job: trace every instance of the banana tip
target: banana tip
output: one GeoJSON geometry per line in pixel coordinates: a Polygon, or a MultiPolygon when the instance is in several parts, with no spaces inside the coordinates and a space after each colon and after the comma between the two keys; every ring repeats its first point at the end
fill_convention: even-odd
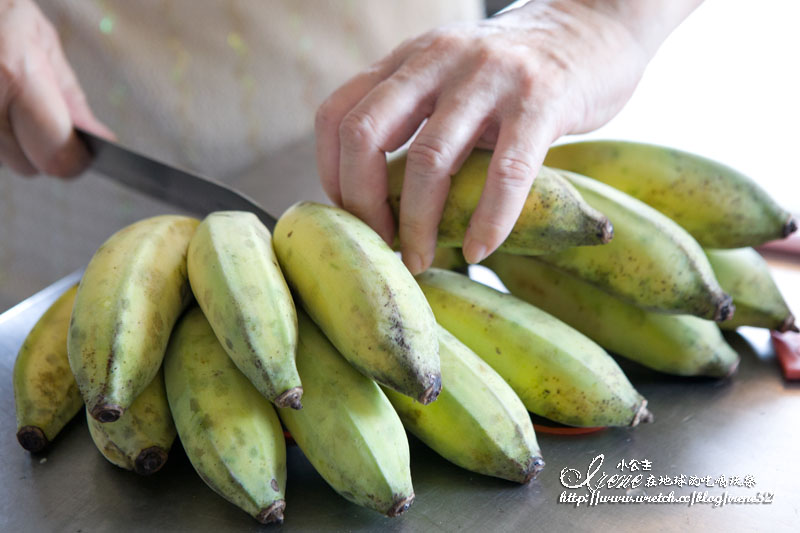
{"type": "Polygon", "coordinates": [[[436,375],[433,380],[433,381],[423,392],[417,400],[424,405],[429,404],[436,400],[441,391],[442,386],[441,383],[441,375],[436,375]]]}
{"type": "Polygon", "coordinates": [[[300,385],[299,387],[294,387],[280,394],[274,401],[277,406],[283,408],[290,407],[296,410],[302,409],[301,398],[303,394],[303,389],[300,385]]]}
{"type": "Polygon", "coordinates": [[[114,422],[120,418],[124,412],[123,408],[114,404],[99,404],[92,408],[90,413],[92,417],[102,423],[114,422]]]}
{"type": "Polygon", "coordinates": [[[527,472],[522,482],[524,484],[528,483],[537,477],[540,472],[544,469],[545,465],[544,461],[541,457],[537,456],[531,458],[528,468],[527,472]]]}
{"type": "Polygon", "coordinates": [[[167,461],[168,455],[167,451],[160,447],[156,446],[152,446],[141,451],[134,462],[134,470],[137,474],[144,475],[150,475],[161,469],[167,461]]]}
{"type": "Polygon", "coordinates": [[[34,426],[22,426],[17,433],[17,439],[21,446],[26,450],[32,453],[37,453],[44,449],[49,443],[41,428],[34,426]]]}
{"type": "Polygon", "coordinates": [[[410,496],[402,498],[393,504],[392,506],[386,514],[389,517],[395,517],[405,513],[414,501],[415,495],[412,493],[410,496]]]}
{"type": "Polygon", "coordinates": [[[724,379],[726,379],[731,377],[737,372],[739,365],[740,361],[737,357],[736,361],[729,366],[727,372],[724,377],[724,379]]]}
{"type": "Polygon", "coordinates": [[[610,242],[613,238],[614,234],[614,230],[613,225],[610,220],[606,219],[601,224],[598,235],[602,244],[606,244],[610,242]]]}
{"type": "Polygon", "coordinates": [[[730,319],[734,316],[735,306],[730,295],[725,294],[717,304],[713,320],[717,322],[723,322],[730,319]]]}
{"type": "Polygon", "coordinates": [[[782,332],[792,331],[796,332],[800,331],[795,323],[795,317],[790,313],[785,319],[779,328],[779,331],[782,332]]]}
{"type": "Polygon", "coordinates": [[[285,500],[278,500],[258,513],[255,518],[262,524],[275,523],[283,523],[284,519],[285,500]]]}
{"type": "Polygon", "coordinates": [[[785,239],[787,237],[796,231],[797,231],[798,227],[797,220],[793,217],[791,215],[784,225],[783,228],[782,234],[785,239]]]}
{"type": "Polygon", "coordinates": [[[630,426],[634,427],[642,423],[648,423],[653,422],[654,418],[652,412],[647,409],[647,401],[643,399],[638,409],[631,422],[630,426]]]}

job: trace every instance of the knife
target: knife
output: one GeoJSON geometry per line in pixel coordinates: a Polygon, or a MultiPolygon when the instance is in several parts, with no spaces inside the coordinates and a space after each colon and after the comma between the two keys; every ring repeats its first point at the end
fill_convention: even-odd
{"type": "Polygon", "coordinates": [[[212,212],[224,210],[237,210],[253,212],[272,232],[277,220],[257,203],[248,197],[227,186],[213,180],[166,164],[143,155],[81,129],[77,129],[77,134],[88,147],[92,157],[89,167],[106,177],[144,194],[182,208],[194,214],[204,216],[212,212]]]}

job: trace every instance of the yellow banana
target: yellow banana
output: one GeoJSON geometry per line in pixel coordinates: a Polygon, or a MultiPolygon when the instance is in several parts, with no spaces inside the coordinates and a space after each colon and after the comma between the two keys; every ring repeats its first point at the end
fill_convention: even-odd
{"type": "Polygon", "coordinates": [[[281,407],[301,408],[302,388],[295,364],[297,333],[296,315],[293,301],[274,253],[270,233],[253,213],[238,211],[226,211],[211,214],[199,225],[189,246],[187,260],[190,283],[198,303],[209,321],[218,339],[235,364],[265,397],[281,407]]]}
{"type": "Polygon", "coordinates": [[[523,483],[529,482],[541,471],[544,465],[529,414],[520,399],[503,379],[471,350],[440,326],[439,333],[443,388],[439,398],[431,405],[424,406],[405,396],[386,388],[384,390],[406,428],[442,456],[457,465],[475,472],[523,483]]]}
{"type": "Polygon", "coordinates": [[[391,388],[425,403],[435,400],[441,388],[438,349],[433,313],[412,276],[388,245],[365,223],[342,209],[310,202],[301,202],[288,209],[279,220],[274,233],[274,248],[286,278],[305,310],[346,359],[364,374],[391,388]]]}
{"type": "Polygon", "coordinates": [[[563,170],[564,175],[574,184],[589,204],[607,214],[615,227],[615,239],[607,245],[599,247],[578,247],[555,254],[536,257],[543,261],[589,282],[635,305],[650,310],[680,314],[689,314],[720,321],[729,318],[732,312],[731,298],[720,288],[702,249],[686,231],[665,216],[643,203],[607,185],[563,170]]]}
{"type": "Polygon", "coordinates": [[[356,371],[340,354],[305,313],[298,310],[299,339],[297,357],[297,365],[305,389],[303,410],[278,409],[278,414],[296,442],[314,467],[333,489],[348,500],[390,516],[396,516],[407,510],[414,498],[410,472],[408,442],[401,422],[389,401],[375,382],[356,371]]]}
{"type": "Polygon", "coordinates": [[[67,354],[67,332],[77,288],[72,287],[56,300],[37,322],[26,338],[18,354],[14,367],[13,380],[17,425],[17,439],[22,447],[33,453],[43,450],[83,406],[83,401],[69,366],[67,354]]]}
{"type": "Polygon", "coordinates": [[[158,471],[166,463],[169,451],[176,436],[176,431],[166,396],[163,371],[159,371],[151,382],[122,416],[114,422],[102,423],[90,416],[87,409],[87,422],[91,436],[98,449],[108,461],[124,469],[132,470],[141,475],[149,475],[158,471]]]}
{"type": "Polygon", "coordinates": [[[68,337],[69,362],[91,416],[103,423],[117,420],[151,381],[160,367],[172,327],[180,314],[192,297],[186,270],[186,254],[189,242],[199,221],[185,216],[165,215],[139,221],[115,233],[94,254],[79,285],[68,337]]]}
{"type": "MultiPolygon", "coordinates": [[[[542,168],[534,181],[522,211],[511,232],[498,249],[506,252],[530,255],[555,252],[575,246],[605,244],[613,237],[613,227],[605,216],[587,204],[576,190],[556,173],[547,168],[542,168]]],[[[445,247],[460,247],[473,213],[482,194],[493,152],[477,149],[470,154],[456,173],[451,177],[450,188],[438,230],[438,245],[445,247]]],[[[403,154],[388,162],[389,201],[396,218],[399,214],[399,206],[407,157],[403,154]]]]}
{"type": "Polygon", "coordinates": [[[672,374],[692,376],[697,375],[724,377],[731,375],[738,367],[739,355],[725,342],[715,322],[688,315],[672,315],[646,311],[616,298],[579,279],[531,258],[494,253],[483,264],[492,269],[512,294],[544,310],[585,334],[606,349],[653,369],[672,374]]]}
{"type": "Polygon", "coordinates": [[[769,270],[769,266],[759,253],[750,247],[741,249],[721,250],[705,249],[706,253],[717,278],[724,290],[732,296],[736,311],[732,319],[720,324],[722,329],[734,329],[740,326],[751,326],[786,331],[796,329],[794,317],[774,281],[769,270]]]}
{"type": "Polygon", "coordinates": [[[581,142],[551,147],[545,160],[546,165],[576,172],[606,183],[635,197],[668,216],[688,231],[702,246],[714,248],[733,248],[758,245],[770,240],[786,237],[797,229],[797,225],[790,213],[783,209],[753,180],[729,167],[691,153],[665,147],[631,142],[606,140],[581,142]]]}
{"type": "Polygon", "coordinates": [[[617,364],[604,350],[582,334],[550,315],[523,301],[471,280],[462,274],[435,269],[430,270],[416,277],[440,324],[471,349],[505,379],[530,411],[562,423],[575,426],[634,426],[651,416],[646,408],[646,400],[637,393],[617,364]]]}
{"type": "Polygon", "coordinates": [[[188,311],[176,326],[165,357],[164,368],[168,400],[182,444],[191,463],[206,484],[225,499],[242,509],[263,523],[282,522],[285,505],[286,467],[285,442],[279,420],[271,404],[236,367],[218,341],[211,327],[199,308],[195,307],[188,311]]]}

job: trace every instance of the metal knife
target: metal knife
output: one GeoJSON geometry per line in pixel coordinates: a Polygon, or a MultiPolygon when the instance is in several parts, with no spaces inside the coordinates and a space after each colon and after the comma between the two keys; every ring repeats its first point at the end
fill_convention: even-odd
{"type": "Polygon", "coordinates": [[[206,177],[201,176],[176,168],[123,147],[116,143],[102,138],[81,129],[77,129],[77,134],[87,145],[93,157],[89,168],[97,171],[104,176],[146,195],[182,208],[195,214],[203,216],[215,211],[226,210],[237,210],[253,212],[272,232],[277,220],[253,200],[231,188],[206,177]]]}

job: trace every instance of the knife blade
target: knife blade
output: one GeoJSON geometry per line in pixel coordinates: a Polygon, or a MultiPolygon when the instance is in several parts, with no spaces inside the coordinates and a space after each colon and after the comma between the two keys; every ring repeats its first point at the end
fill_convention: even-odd
{"type": "Polygon", "coordinates": [[[77,129],[77,134],[87,145],[92,156],[89,167],[104,176],[125,186],[154,198],[182,208],[192,213],[203,216],[215,211],[228,210],[237,210],[253,212],[272,232],[277,220],[256,202],[238,191],[211,179],[169,165],[128,149],[114,142],[107,140],[81,129],[77,129]]]}

